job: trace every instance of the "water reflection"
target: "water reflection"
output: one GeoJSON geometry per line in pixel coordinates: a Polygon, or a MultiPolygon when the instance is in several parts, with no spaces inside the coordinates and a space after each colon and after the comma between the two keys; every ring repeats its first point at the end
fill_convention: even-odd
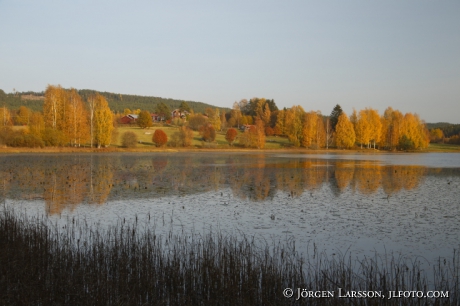
{"type": "Polygon", "coordinates": [[[327,186],[334,197],[338,197],[343,193],[348,191],[370,197],[380,189],[388,196],[392,196],[403,190],[411,190],[419,188],[426,176],[459,175],[459,169],[440,169],[417,166],[382,165],[374,161],[306,159],[293,157],[288,159],[262,154],[201,154],[123,154],[101,155],[36,155],[2,156],[0,167],[0,186],[3,198],[30,200],[43,199],[49,214],[61,213],[63,209],[73,210],[78,204],[101,204],[111,200],[127,200],[187,195],[230,188],[235,197],[252,201],[272,199],[278,190],[295,199],[306,192],[312,195],[327,186]]]}

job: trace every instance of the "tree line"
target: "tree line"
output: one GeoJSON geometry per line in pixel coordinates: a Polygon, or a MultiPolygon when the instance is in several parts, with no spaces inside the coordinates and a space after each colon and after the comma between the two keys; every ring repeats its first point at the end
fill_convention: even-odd
{"type": "MultiPolygon", "coordinates": [[[[87,100],[89,96],[98,94],[104,97],[108,103],[111,110],[115,113],[123,113],[125,109],[155,109],[159,104],[163,104],[167,105],[169,109],[176,109],[184,102],[188,103],[196,112],[204,113],[207,107],[212,107],[212,105],[201,102],[180,100],[176,99],[147,96],[131,95],[97,91],[84,89],[80,90],[76,90],[83,100],[87,100]]],[[[39,92],[28,91],[24,92],[15,92],[8,94],[0,89],[0,106],[4,106],[13,110],[18,110],[22,105],[34,111],[42,111],[44,102],[45,91],[39,92]]]]}
{"type": "Polygon", "coordinates": [[[49,85],[44,94],[43,112],[33,111],[23,106],[21,106],[16,117],[20,120],[20,124],[27,125],[29,129],[25,130],[14,131],[11,127],[13,121],[10,111],[4,107],[0,109],[0,117],[2,121],[2,129],[0,135],[0,141],[11,146],[28,146],[32,147],[55,146],[63,146],[68,145],[78,147],[88,143],[92,146],[100,147],[107,146],[111,143],[112,135],[114,128],[112,111],[111,111],[105,98],[100,94],[89,95],[85,102],[75,89],[66,90],[59,86],[55,86],[49,85]]]}
{"type": "MultiPolygon", "coordinates": [[[[404,114],[399,111],[389,107],[380,115],[376,109],[368,108],[353,112],[349,117],[337,103],[328,117],[317,111],[305,111],[302,106],[297,105],[279,110],[273,99],[253,98],[234,102],[232,108],[227,111],[221,108],[207,107],[201,112],[189,106],[188,102],[182,101],[176,107],[186,114],[185,118],[174,118],[167,123],[178,126],[178,130],[167,143],[172,146],[189,146],[193,137],[192,130],[200,134],[204,142],[213,143],[216,137],[216,132],[226,132],[226,138],[230,145],[237,143],[241,146],[252,148],[265,148],[266,137],[275,136],[287,137],[292,146],[314,149],[334,147],[341,148],[350,148],[354,147],[393,150],[400,149],[405,150],[426,148],[433,137],[428,131],[425,124],[417,114],[409,113],[404,114]]],[[[13,146],[81,146],[86,144],[100,148],[109,145],[117,136],[114,125],[123,114],[134,113],[139,114],[138,125],[143,128],[152,126],[150,112],[154,111],[159,114],[164,114],[168,120],[172,111],[163,101],[153,107],[142,110],[125,108],[121,114],[110,108],[105,96],[97,92],[72,89],[65,89],[60,86],[49,85],[43,95],[43,112],[35,111],[21,105],[14,115],[4,106],[0,110],[0,121],[3,128],[0,139],[3,143],[13,146]],[[24,132],[13,131],[5,128],[13,124],[28,125],[28,130],[24,132]]],[[[151,140],[158,145],[165,145],[163,134],[160,141],[151,140]]],[[[106,93],[112,99],[116,99],[115,94],[106,93]]],[[[127,138],[126,143],[135,144],[132,139],[127,138]]],[[[119,95],[117,99],[122,100],[125,96],[119,95]]]]}
{"type": "Polygon", "coordinates": [[[336,105],[329,116],[324,116],[318,111],[305,111],[301,105],[295,105],[287,109],[278,110],[275,103],[270,100],[255,98],[249,101],[245,100],[234,103],[233,107],[226,120],[226,127],[237,127],[249,125],[249,133],[253,134],[253,139],[248,146],[257,147],[263,147],[263,137],[273,135],[286,136],[294,147],[300,147],[316,149],[333,147],[344,148],[360,147],[385,149],[389,150],[400,149],[422,149],[427,147],[430,139],[428,131],[424,123],[417,114],[408,113],[403,114],[389,106],[381,116],[375,109],[369,108],[358,111],[354,110],[350,117],[344,113],[340,105],[336,105]],[[248,108],[247,104],[253,106],[248,108]]]}

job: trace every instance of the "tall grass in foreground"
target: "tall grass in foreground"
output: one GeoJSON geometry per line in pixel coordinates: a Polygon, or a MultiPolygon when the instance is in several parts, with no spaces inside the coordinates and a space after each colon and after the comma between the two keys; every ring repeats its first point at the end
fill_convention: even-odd
{"type": "Polygon", "coordinates": [[[165,237],[155,235],[155,231],[147,229],[139,233],[136,225],[126,226],[123,221],[116,227],[104,231],[81,225],[73,219],[63,229],[50,226],[46,219],[32,218],[6,210],[0,212],[0,305],[292,305],[459,305],[459,257],[458,253],[448,262],[440,261],[434,268],[434,283],[430,285],[426,276],[419,263],[395,258],[386,259],[377,257],[356,262],[345,256],[328,257],[315,251],[305,262],[296,252],[294,242],[268,244],[245,237],[226,236],[220,233],[169,235],[165,237]],[[438,290],[449,291],[449,298],[430,299],[408,298],[387,300],[383,299],[338,298],[338,288],[345,290],[378,290],[386,294],[390,290],[438,290]],[[302,298],[297,301],[297,288],[335,292],[335,298],[302,298]],[[284,288],[294,288],[294,296],[289,299],[283,296],[284,288]]]}

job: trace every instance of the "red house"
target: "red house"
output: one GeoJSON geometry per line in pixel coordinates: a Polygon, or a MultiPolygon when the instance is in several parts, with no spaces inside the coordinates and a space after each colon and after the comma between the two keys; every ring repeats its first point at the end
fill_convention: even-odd
{"type": "Polygon", "coordinates": [[[122,124],[131,124],[136,123],[138,116],[139,115],[133,114],[129,114],[119,119],[119,122],[122,124]]]}

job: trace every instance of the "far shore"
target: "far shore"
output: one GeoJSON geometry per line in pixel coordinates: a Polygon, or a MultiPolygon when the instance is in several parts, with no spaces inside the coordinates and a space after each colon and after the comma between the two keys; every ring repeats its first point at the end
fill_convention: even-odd
{"type": "Polygon", "coordinates": [[[320,149],[316,150],[312,149],[300,148],[270,149],[248,149],[239,147],[213,148],[189,147],[153,147],[125,148],[116,146],[104,148],[74,147],[50,147],[38,148],[16,147],[0,147],[0,154],[35,153],[122,153],[144,153],[187,152],[236,152],[259,153],[274,153],[278,152],[287,153],[318,154],[334,153],[337,154],[354,154],[358,153],[367,154],[411,153],[460,153],[460,146],[446,146],[444,147],[439,145],[433,146],[430,145],[427,149],[422,150],[396,151],[391,151],[385,150],[357,148],[353,149],[320,149]]]}

